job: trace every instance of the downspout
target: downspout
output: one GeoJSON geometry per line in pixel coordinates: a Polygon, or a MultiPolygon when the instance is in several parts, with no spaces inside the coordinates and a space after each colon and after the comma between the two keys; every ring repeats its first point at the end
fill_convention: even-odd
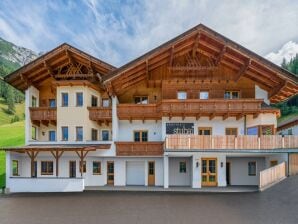
{"type": "Polygon", "coordinates": [[[289,174],[290,170],[290,166],[289,168],[290,164],[289,157],[290,157],[290,153],[287,153],[288,157],[287,161],[288,159],[287,164],[287,175],[289,178],[290,174],[290,172],[289,174]]]}

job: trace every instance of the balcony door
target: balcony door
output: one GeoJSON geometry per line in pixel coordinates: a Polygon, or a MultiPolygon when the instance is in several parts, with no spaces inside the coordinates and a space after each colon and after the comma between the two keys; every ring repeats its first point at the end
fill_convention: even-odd
{"type": "Polygon", "coordinates": [[[202,186],[217,186],[217,159],[215,158],[202,158],[202,166],[201,172],[202,182],[202,186]]]}
{"type": "Polygon", "coordinates": [[[114,185],[114,161],[108,161],[107,164],[107,184],[110,185],[114,185]]]}
{"type": "Polygon", "coordinates": [[[198,130],[198,134],[201,135],[212,135],[212,128],[210,127],[199,127],[198,130]]]}

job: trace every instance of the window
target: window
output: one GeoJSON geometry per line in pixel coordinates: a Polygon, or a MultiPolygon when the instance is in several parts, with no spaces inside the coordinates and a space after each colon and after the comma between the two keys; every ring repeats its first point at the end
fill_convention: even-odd
{"type": "Polygon", "coordinates": [[[227,99],[238,99],[239,97],[239,91],[225,91],[224,98],[227,99]]]}
{"type": "Polygon", "coordinates": [[[93,175],[100,175],[101,173],[101,162],[97,161],[93,161],[93,175]]]}
{"type": "Polygon", "coordinates": [[[211,135],[212,133],[212,128],[210,127],[202,127],[198,129],[198,134],[201,135],[211,135]]]}
{"type": "Polygon", "coordinates": [[[54,131],[49,131],[49,141],[56,141],[56,132],[54,131]]]}
{"type": "Polygon", "coordinates": [[[237,128],[226,128],[225,130],[225,134],[228,135],[232,135],[237,136],[238,132],[237,128]]]}
{"type": "Polygon", "coordinates": [[[109,141],[109,131],[107,130],[102,130],[102,141],[109,141]]]}
{"type": "Polygon", "coordinates": [[[91,132],[91,137],[92,141],[97,141],[98,139],[98,133],[97,129],[93,129],[92,127],[91,132]]]}
{"type": "Polygon", "coordinates": [[[248,175],[251,176],[256,176],[256,162],[255,161],[253,162],[248,162],[248,175]]]}
{"type": "Polygon", "coordinates": [[[98,98],[97,97],[92,95],[91,100],[91,106],[93,107],[97,107],[98,105],[98,98]]]}
{"type": "Polygon", "coordinates": [[[273,131],[274,126],[268,125],[270,126],[261,126],[261,135],[273,135],[274,133],[274,129],[273,131]]]}
{"type": "Polygon", "coordinates": [[[32,126],[31,133],[31,137],[33,140],[37,140],[37,128],[34,126],[32,126]]]}
{"type": "Polygon", "coordinates": [[[13,172],[12,171],[13,176],[19,176],[19,169],[18,160],[13,160],[12,163],[12,170],[13,172]]]}
{"type": "Polygon", "coordinates": [[[37,98],[33,96],[32,97],[32,105],[30,106],[34,107],[37,107],[37,98]]]}
{"type": "Polygon", "coordinates": [[[85,162],[84,160],[82,165],[80,160],[80,173],[81,171],[81,166],[83,169],[83,173],[86,173],[86,160],[85,162]]]}
{"type": "Polygon", "coordinates": [[[209,92],[207,91],[200,91],[199,95],[199,99],[208,99],[209,97],[209,92]]]}
{"type": "Polygon", "coordinates": [[[108,99],[102,99],[102,107],[109,107],[110,105],[110,100],[108,99]]]}
{"type": "Polygon", "coordinates": [[[188,99],[187,98],[187,92],[185,91],[178,91],[177,94],[177,99],[182,100],[188,99]]]}
{"type": "Polygon", "coordinates": [[[77,94],[76,92],[76,106],[78,107],[82,107],[83,105],[83,93],[82,92],[78,92],[77,94]]]}
{"type": "Polygon", "coordinates": [[[278,161],[276,160],[271,160],[270,163],[270,167],[272,167],[278,165],[278,161]]]}
{"type": "Polygon", "coordinates": [[[134,131],[134,141],[137,142],[147,142],[148,140],[148,131],[134,131]]]}
{"type": "Polygon", "coordinates": [[[51,161],[41,161],[41,175],[53,175],[53,162],[51,161]]]}
{"type": "Polygon", "coordinates": [[[293,135],[293,130],[292,129],[288,129],[288,135],[293,135]]]}
{"type": "Polygon", "coordinates": [[[259,125],[261,126],[256,126],[247,128],[247,135],[259,135],[257,136],[264,135],[273,135],[274,133],[274,125],[259,125]]]}
{"type": "Polygon", "coordinates": [[[68,93],[62,93],[61,95],[62,101],[62,105],[60,106],[64,107],[68,107],[68,93]]]}
{"type": "Polygon", "coordinates": [[[49,107],[53,108],[56,107],[56,100],[54,99],[49,99],[49,107]]]}
{"type": "Polygon", "coordinates": [[[258,135],[258,127],[250,127],[248,128],[247,129],[247,135],[258,135]]]}
{"type": "Polygon", "coordinates": [[[186,173],[186,162],[184,161],[182,162],[180,162],[179,165],[179,172],[182,173],[186,173]]]}
{"type": "Polygon", "coordinates": [[[83,141],[83,127],[76,127],[76,141],[83,141]]]}
{"type": "Polygon", "coordinates": [[[135,96],[134,98],[135,104],[148,104],[148,96],[135,96]]]}
{"type": "Polygon", "coordinates": [[[68,141],[68,127],[62,127],[62,141],[68,141]]]}

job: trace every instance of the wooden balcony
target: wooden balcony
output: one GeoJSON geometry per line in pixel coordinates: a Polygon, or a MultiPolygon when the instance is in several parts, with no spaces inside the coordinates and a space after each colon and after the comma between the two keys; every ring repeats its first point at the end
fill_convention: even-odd
{"type": "Polygon", "coordinates": [[[112,109],[109,107],[88,107],[89,113],[89,119],[93,121],[98,121],[96,122],[101,123],[103,122],[108,123],[112,121],[112,109]]]}
{"type": "Polygon", "coordinates": [[[263,150],[286,149],[298,149],[298,136],[290,136],[272,135],[260,136],[260,137],[252,135],[233,136],[231,135],[220,136],[186,135],[170,135],[166,137],[165,149],[172,150],[220,150],[224,149],[229,150],[263,150]]]}
{"type": "Polygon", "coordinates": [[[57,112],[56,108],[52,107],[31,107],[30,109],[29,107],[31,121],[37,125],[38,125],[41,123],[48,125],[49,123],[56,124],[57,116],[57,112]]]}
{"type": "Polygon", "coordinates": [[[159,156],[163,155],[163,142],[116,142],[116,155],[119,156],[159,156]]]}
{"type": "Polygon", "coordinates": [[[117,108],[117,115],[120,120],[156,120],[161,119],[161,114],[159,110],[159,108],[157,104],[119,104],[117,108]]]}

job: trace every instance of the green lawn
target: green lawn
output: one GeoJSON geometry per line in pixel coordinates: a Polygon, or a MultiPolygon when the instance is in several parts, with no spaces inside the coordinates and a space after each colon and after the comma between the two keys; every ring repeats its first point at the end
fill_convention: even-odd
{"type": "MultiPolygon", "coordinates": [[[[8,124],[11,123],[11,119],[15,116],[13,115],[9,115],[6,113],[7,107],[7,106],[3,98],[0,98],[0,126],[4,124],[8,124]]],[[[16,113],[14,114],[18,116],[20,120],[24,120],[24,103],[20,103],[22,104],[15,104],[16,113]]]]}
{"type": "MultiPolygon", "coordinates": [[[[19,146],[24,145],[24,138],[25,140],[24,132],[25,134],[24,127],[24,121],[20,121],[22,122],[17,122],[10,124],[0,125],[0,148],[4,147],[13,146],[19,146]]],[[[4,186],[5,186],[5,153],[4,151],[0,151],[0,188],[4,186]]]]}

